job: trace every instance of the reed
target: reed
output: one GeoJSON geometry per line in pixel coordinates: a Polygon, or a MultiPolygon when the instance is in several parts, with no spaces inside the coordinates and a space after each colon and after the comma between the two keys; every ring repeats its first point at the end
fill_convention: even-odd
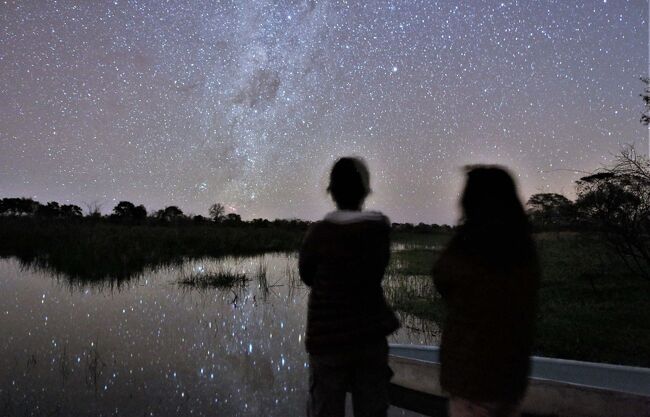
{"type": "Polygon", "coordinates": [[[134,224],[124,224],[92,219],[44,219],[25,217],[0,217],[0,257],[17,256],[25,265],[46,268],[73,282],[89,283],[122,282],[140,276],[145,269],[180,264],[183,260],[232,255],[252,255],[270,252],[292,252],[299,247],[303,232],[295,229],[272,226],[260,227],[249,225],[245,227],[187,223],[164,225],[154,223],[134,224]]]}
{"type": "Polygon", "coordinates": [[[216,288],[229,289],[238,286],[245,286],[250,279],[245,274],[222,271],[206,273],[197,273],[185,276],[184,276],[177,281],[181,285],[202,288],[216,288]]]}

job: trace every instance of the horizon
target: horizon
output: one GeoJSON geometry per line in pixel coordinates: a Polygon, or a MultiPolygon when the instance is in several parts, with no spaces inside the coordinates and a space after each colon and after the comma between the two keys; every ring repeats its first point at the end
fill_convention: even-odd
{"type": "MultiPolygon", "coordinates": [[[[93,210],[97,208],[99,214],[103,217],[109,217],[115,214],[114,209],[116,205],[122,202],[129,202],[137,206],[141,204],[125,200],[119,200],[116,204],[109,208],[101,205],[95,206],[92,204],[82,203],[51,201],[40,201],[34,197],[26,196],[18,196],[6,197],[0,196],[0,200],[16,198],[17,199],[30,199],[41,205],[45,205],[53,202],[61,205],[74,205],[81,209],[83,213],[83,217],[92,217],[93,210]]],[[[278,221],[296,221],[310,223],[321,219],[311,220],[303,219],[294,217],[290,218],[245,218],[241,217],[241,222],[250,222],[255,220],[278,221]]],[[[208,210],[202,213],[186,212],[182,207],[174,206],[181,210],[184,217],[190,219],[195,216],[201,216],[206,220],[211,220],[208,210]]],[[[158,208],[148,208],[143,204],[141,205],[145,207],[147,217],[154,217],[158,211],[162,211],[166,208],[174,205],[168,205],[158,208]]],[[[417,225],[424,222],[396,222],[389,218],[392,224],[408,224],[417,225]]],[[[423,223],[427,225],[448,226],[453,227],[457,224],[435,223],[423,223]]],[[[224,216],[237,213],[226,210],[224,216]]],[[[366,212],[366,209],[361,210],[366,212]]],[[[35,212],[33,215],[37,215],[35,212]]]]}

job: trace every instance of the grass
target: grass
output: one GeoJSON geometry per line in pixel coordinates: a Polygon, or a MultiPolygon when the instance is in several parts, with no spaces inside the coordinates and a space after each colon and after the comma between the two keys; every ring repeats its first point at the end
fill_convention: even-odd
{"type": "Polygon", "coordinates": [[[444,307],[436,291],[431,278],[431,272],[433,264],[448,241],[451,235],[447,234],[396,233],[392,241],[397,244],[398,250],[393,252],[391,256],[391,261],[387,269],[384,284],[384,288],[386,295],[396,310],[440,323],[444,317],[444,307]]]}
{"type": "Polygon", "coordinates": [[[24,217],[0,217],[0,257],[16,256],[26,265],[45,268],[65,277],[72,282],[105,284],[107,280],[118,284],[140,275],[145,269],[180,263],[184,260],[229,255],[252,255],[270,252],[288,252],[297,250],[302,239],[303,231],[273,226],[261,227],[250,226],[246,227],[226,226],[186,223],[175,225],[142,224],[138,225],[120,224],[90,219],[68,220],[48,220],[24,217]]]}
{"type": "Polygon", "coordinates": [[[391,256],[391,262],[388,268],[388,272],[390,273],[402,275],[424,275],[428,276],[430,275],[435,257],[439,256],[440,251],[431,249],[408,249],[394,252],[391,256]]]}
{"type": "Polygon", "coordinates": [[[183,277],[178,280],[178,284],[206,289],[204,288],[214,288],[229,289],[236,286],[245,286],[249,280],[245,274],[241,273],[235,273],[223,271],[216,271],[218,272],[204,273],[194,273],[183,277]]]}
{"type": "Polygon", "coordinates": [[[541,353],[548,353],[553,356],[646,366],[650,366],[650,305],[647,301],[650,294],[650,283],[636,276],[632,276],[617,257],[608,253],[603,243],[591,236],[574,236],[538,241],[543,273],[539,294],[540,302],[538,317],[536,350],[541,353]]]}
{"type": "Polygon", "coordinates": [[[392,243],[407,250],[412,249],[424,248],[431,249],[441,249],[446,245],[452,235],[449,233],[427,233],[405,232],[394,232],[391,237],[392,243]]]}
{"type": "MultiPolygon", "coordinates": [[[[650,367],[650,305],[647,301],[650,294],[650,283],[638,277],[630,275],[624,265],[596,238],[590,235],[571,233],[556,234],[546,233],[536,237],[542,270],[537,321],[537,335],[534,350],[538,355],[590,361],[624,364],[650,367]]],[[[440,323],[444,322],[445,312],[444,304],[436,293],[429,272],[439,251],[413,249],[394,253],[385,284],[385,291],[394,308],[403,312],[440,323]]]]}
{"type": "Polygon", "coordinates": [[[268,281],[267,271],[268,265],[261,259],[257,266],[255,273],[255,278],[257,282],[259,291],[261,296],[263,300],[267,299],[269,295],[271,290],[270,291],[271,286],[268,281]]]}
{"type": "Polygon", "coordinates": [[[268,266],[264,256],[254,256],[254,265],[248,265],[248,259],[243,257],[236,256],[216,259],[207,258],[181,266],[179,276],[176,282],[181,286],[200,289],[208,289],[212,288],[221,289],[244,289],[250,281],[256,281],[259,290],[263,297],[267,295],[273,285],[269,285],[267,275],[268,266]]]}

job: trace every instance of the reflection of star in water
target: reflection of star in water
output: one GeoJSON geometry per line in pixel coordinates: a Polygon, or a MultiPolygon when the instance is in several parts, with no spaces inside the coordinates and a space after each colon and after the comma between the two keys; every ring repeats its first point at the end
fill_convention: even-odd
{"type": "MultiPolygon", "coordinates": [[[[252,415],[259,415],[272,403],[277,404],[282,415],[292,414],[301,402],[302,386],[306,376],[303,366],[305,357],[303,344],[282,342],[298,340],[294,333],[303,331],[303,318],[289,309],[304,310],[303,296],[296,294],[292,296],[282,290],[287,286],[278,287],[279,304],[250,306],[250,294],[257,291],[257,286],[248,286],[240,311],[230,314],[228,293],[179,293],[177,288],[159,284],[177,277],[178,268],[171,267],[148,273],[142,284],[108,298],[96,293],[91,300],[77,304],[78,326],[64,330],[64,334],[52,337],[51,344],[33,347],[37,355],[65,364],[65,351],[61,352],[59,338],[63,338],[77,365],[85,357],[87,362],[108,356],[116,359],[106,363],[99,391],[79,389],[80,399],[89,394],[101,398],[109,394],[116,404],[131,401],[133,407],[145,406],[146,389],[136,387],[138,379],[143,378],[154,383],[161,395],[161,407],[173,408],[181,404],[200,416],[213,415],[215,403],[222,407],[232,401],[235,408],[247,401],[252,415]],[[112,331],[100,334],[98,339],[88,340],[89,331],[95,323],[94,316],[100,313],[113,324],[112,331]],[[113,343],[129,345],[134,338],[144,341],[126,352],[104,350],[113,343]],[[282,335],[279,343],[265,338],[267,331],[282,335]],[[287,314],[292,319],[287,326],[277,324],[287,314]],[[210,378],[210,384],[202,383],[210,378]]],[[[55,284],[28,308],[42,312],[36,316],[15,314],[27,330],[40,326],[40,317],[55,318],[52,308],[56,305],[72,307],[77,296],[55,284]]],[[[30,373],[17,377],[12,386],[16,393],[35,387],[40,390],[39,382],[49,367],[35,367],[30,373]]],[[[103,406],[88,400],[65,404],[64,414],[84,415],[90,413],[89,407],[103,406]]],[[[264,262],[279,263],[269,269],[276,279],[286,279],[282,266],[288,258],[266,257],[264,262]]],[[[246,264],[248,273],[257,268],[260,258],[251,258],[249,262],[233,259],[227,262],[234,267],[246,264]]],[[[193,265],[215,267],[215,261],[200,260],[185,263],[181,270],[197,270],[193,265]]],[[[227,406],[216,410],[219,415],[235,415],[227,406]]],[[[24,280],[10,280],[15,283],[36,279],[41,275],[27,274],[24,280]]],[[[18,313],[19,306],[7,305],[8,314],[18,313]]],[[[3,348],[19,351],[13,342],[3,348]]],[[[49,402],[49,396],[42,396],[35,401],[49,402]]],[[[296,269],[295,258],[291,258],[294,274],[296,269]]],[[[71,379],[68,384],[84,383],[71,379]]],[[[59,311],[64,317],[70,313],[59,311]]]]}

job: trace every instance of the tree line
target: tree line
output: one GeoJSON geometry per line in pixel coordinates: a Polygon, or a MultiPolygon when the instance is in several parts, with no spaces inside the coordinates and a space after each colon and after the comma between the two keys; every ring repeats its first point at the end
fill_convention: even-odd
{"type": "MultiPolygon", "coordinates": [[[[278,219],[272,220],[257,218],[247,221],[243,220],[239,214],[233,212],[227,213],[224,204],[216,203],[210,206],[207,217],[200,215],[187,215],[178,206],[172,205],[159,210],[149,212],[143,204],[137,205],[129,201],[119,201],[108,215],[102,215],[98,204],[88,204],[84,215],[84,210],[76,204],[60,204],[54,201],[43,204],[31,198],[24,197],[14,198],[0,198],[0,216],[9,216],[32,217],[47,219],[97,219],[133,224],[149,223],[166,224],[194,223],[205,224],[217,224],[229,226],[250,225],[256,227],[265,227],[276,226],[300,229],[306,229],[312,222],[298,219],[278,219]]],[[[452,231],[453,227],[448,225],[428,224],[421,222],[417,224],[407,223],[392,223],[393,230],[401,232],[426,233],[444,233],[452,231]]]]}
{"type": "Polygon", "coordinates": [[[98,204],[88,204],[84,215],[84,210],[80,206],[72,204],[60,204],[54,200],[43,204],[31,198],[23,197],[0,198],[0,216],[9,217],[32,217],[46,219],[89,219],[113,221],[133,224],[146,223],[185,223],[189,222],[200,223],[214,223],[226,225],[234,225],[249,224],[257,226],[283,225],[297,227],[307,227],[309,222],[297,219],[286,220],[282,219],[270,220],[258,218],[245,222],[238,213],[227,213],[223,204],[215,203],[209,209],[209,217],[185,214],[178,206],[173,205],[167,206],[159,210],[149,212],[143,204],[137,205],[129,201],[119,201],[108,215],[102,215],[98,204]]]}
{"type": "Polygon", "coordinates": [[[587,231],[597,233],[617,256],[636,274],[650,279],[650,159],[638,154],[633,147],[629,146],[622,149],[611,164],[582,177],[575,184],[576,199],[572,201],[563,195],[554,193],[545,193],[532,195],[526,204],[531,222],[537,231],[560,230],[587,231]]]}

